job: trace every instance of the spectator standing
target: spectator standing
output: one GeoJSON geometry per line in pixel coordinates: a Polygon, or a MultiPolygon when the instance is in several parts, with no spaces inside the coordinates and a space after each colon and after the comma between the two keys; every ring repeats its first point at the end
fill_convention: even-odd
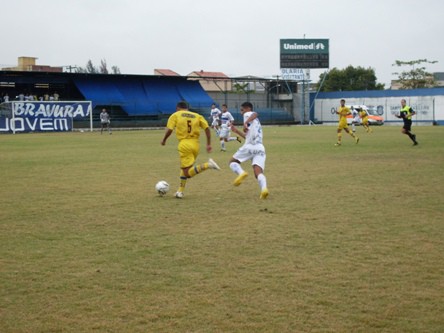
{"type": "Polygon", "coordinates": [[[106,128],[108,130],[109,134],[113,134],[112,133],[110,126],[110,116],[105,108],[103,108],[101,114],[100,112],[101,130],[101,134],[103,134],[103,130],[106,128]]]}

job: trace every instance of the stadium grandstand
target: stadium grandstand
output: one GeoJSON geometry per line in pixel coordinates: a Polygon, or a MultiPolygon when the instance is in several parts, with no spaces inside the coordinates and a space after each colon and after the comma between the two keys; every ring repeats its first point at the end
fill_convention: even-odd
{"type": "MultiPolygon", "coordinates": [[[[203,77],[195,76],[166,75],[160,72],[156,75],[97,74],[83,73],[31,71],[4,71],[0,72],[0,93],[2,97],[8,95],[10,101],[17,101],[25,97],[37,101],[44,101],[51,100],[55,94],[58,100],[69,101],[92,101],[94,123],[98,122],[100,112],[102,108],[107,108],[113,120],[113,127],[139,127],[164,126],[169,115],[174,112],[176,103],[181,100],[187,101],[191,109],[208,117],[210,108],[213,102],[218,105],[227,104],[230,110],[236,119],[240,120],[239,108],[241,103],[248,100],[254,104],[256,109],[260,113],[264,123],[294,123],[292,92],[297,90],[297,85],[291,87],[283,81],[257,78],[226,78],[230,83],[228,91],[223,89],[217,92],[206,91],[199,80],[203,77]]],[[[74,128],[88,127],[89,119],[77,119],[74,124],[74,128]]],[[[205,76],[206,81],[213,79],[205,76]]]]}

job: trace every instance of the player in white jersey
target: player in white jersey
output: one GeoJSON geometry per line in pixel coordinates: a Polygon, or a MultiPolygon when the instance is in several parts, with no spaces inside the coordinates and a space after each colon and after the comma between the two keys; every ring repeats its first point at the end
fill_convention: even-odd
{"type": "Polygon", "coordinates": [[[354,133],[356,132],[356,128],[355,125],[359,125],[361,121],[359,113],[360,111],[360,107],[353,107],[352,105],[351,109],[352,115],[352,132],[354,133]]]}
{"type": "Polygon", "coordinates": [[[266,199],[269,194],[267,187],[267,181],[264,172],[266,156],[265,149],[262,141],[263,137],[261,124],[258,118],[258,114],[253,111],[253,105],[249,102],[244,102],[241,106],[241,113],[243,116],[243,133],[234,126],[231,127],[232,131],[245,138],[245,142],[244,143],[233,156],[230,162],[230,168],[237,176],[233,184],[238,187],[249,174],[241,168],[241,163],[251,159],[251,161],[254,173],[261,190],[260,199],[266,199]]]}
{"type": "Polygon", "coordinates": [[[221,113],[221,111],[215,106],[217,105],[213,103],[211,107],[210,116],[211,125],[209,126],[215,130],[216,134],[216,136],[219,136],[219,120],[221,113]]]}
{"type": "Polygon", "coordinates": [[[232,137],[230,136],[231,132],[231,127],[234,123],[234,118],[230,112],[229,112],[226,104],[222,104],[222,112],[220,116],[220,122],[221,122],[219,134],[221,147],[221,151],[226,151],[225,144],[225,142],[233,141],[236,140],[241,143],[241,141],[239,137],[232,137]]]}

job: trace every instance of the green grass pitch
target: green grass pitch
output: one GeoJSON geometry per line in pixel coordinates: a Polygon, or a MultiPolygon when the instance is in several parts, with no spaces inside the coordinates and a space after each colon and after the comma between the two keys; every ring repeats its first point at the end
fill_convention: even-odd
{"type": "Polygon", "coordinates": [[[188,181],[184,199],[173,198],[179,179],[179,162],[173,135],[163,148],[160,144],[164,130],[116,131],[111,135],[96,133],[0,135],[0,332],[279,332],[442,332],[444,325],[444,132],[442,127],[413,126],[420,145],[413,148],[409,139],[400,133],[400,127],[375,127],[372,135],[359,128],[360,144],[344,133],[342,147],[334,147],[337,129],[333,126],[264,127],[264,140],[267,151],[266,172],[270,194],[266,201],[259,200],[259,189],[248,164],[242,165],[251,174],[239,188],[231,186],[235,176],[228,167],[229,159],[240,144],[236,142],[227,143],[227,153],[219,152],[219,144],[213,135],[213,154],[207,154],[202,145],[198,163],[211,157],[222,167],[221,171],[208,170],[188,181]],[[172,188],[166,197],[158,197],[153,186],[160,180],[167,180],[172,188]]]}

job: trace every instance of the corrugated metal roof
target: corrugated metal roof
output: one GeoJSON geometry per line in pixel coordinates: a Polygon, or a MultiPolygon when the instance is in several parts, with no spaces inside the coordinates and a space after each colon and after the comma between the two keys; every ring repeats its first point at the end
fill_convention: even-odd
{"type": "Polygon", "coordinates": [[[202,70],[198,71],[194,71],[187,76],[196,76],[208,78],[214,78],[229,79],[229,77],[225,74],[223,72],[219,72],[205,71],[202,70]]]}
{"type": "Polygon", "coordinates": [[[168,69],[154,69],[154,73],[157,74],[167,76],[179,76],[181,75],[172,70],[168,69]]]}

